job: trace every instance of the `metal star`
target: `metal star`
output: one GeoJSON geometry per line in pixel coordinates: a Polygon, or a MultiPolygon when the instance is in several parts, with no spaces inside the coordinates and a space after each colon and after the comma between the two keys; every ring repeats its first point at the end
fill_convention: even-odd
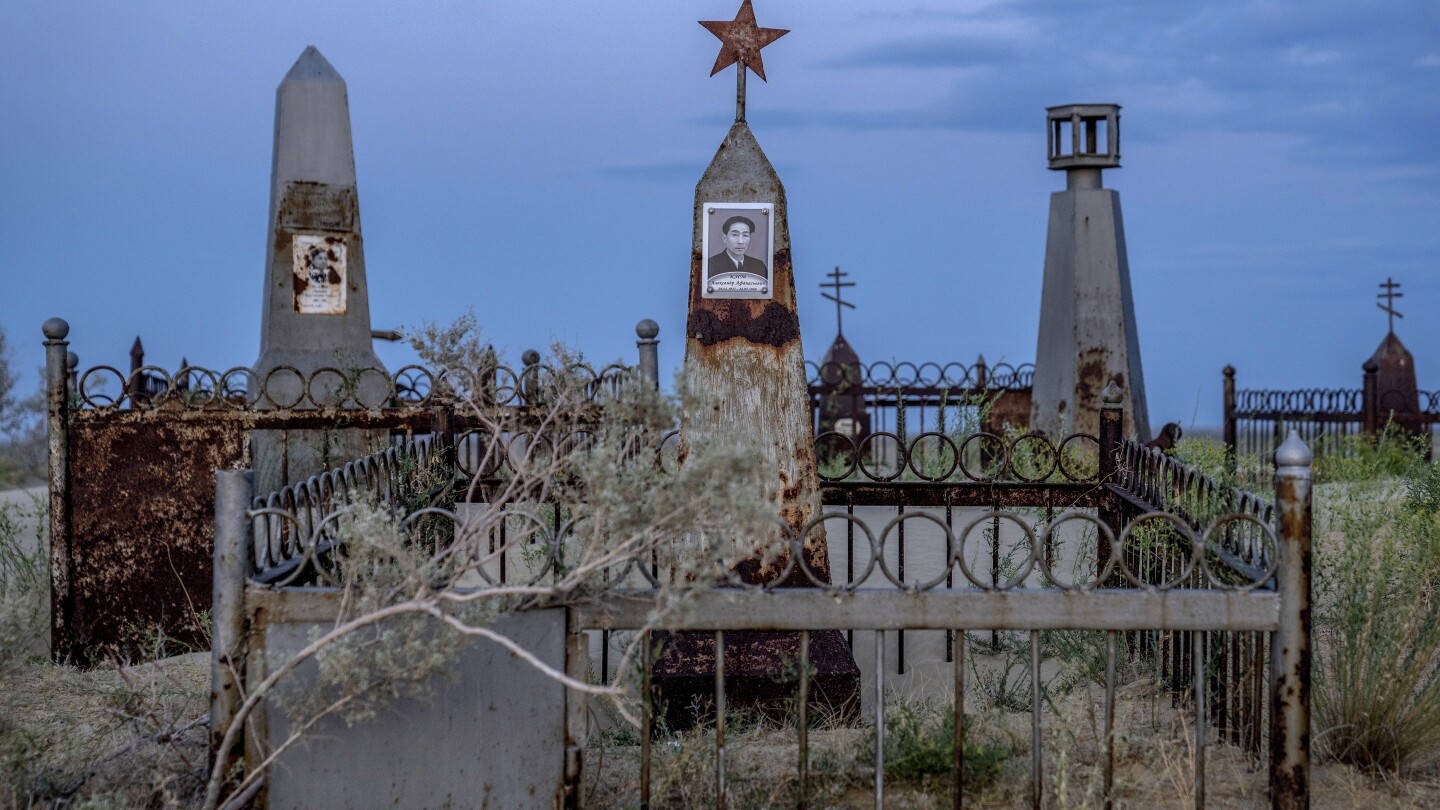
{"type": "Polygon", "coordinates": [[[787,33],[788,29],[761,28],[757,26],[751,0],[744,0],[734,19],[730,21],[699,21],[699,23],[723,42],[710,76],[714,75],[732,64],[740,63],[738,70],[742,71],[747,67],[763,80],[766,80],[761,53],[761,49],[787,33]]]}

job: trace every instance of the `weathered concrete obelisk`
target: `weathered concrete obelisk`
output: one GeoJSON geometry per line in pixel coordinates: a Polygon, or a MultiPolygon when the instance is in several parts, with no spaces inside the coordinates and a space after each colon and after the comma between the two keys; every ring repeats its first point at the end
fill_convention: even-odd
{"type": "MultiPolygon", "coordinates": [[[[335,369],[339,374],[322,374],[310,386],[310,395],[322,405],[355,408],[383,405],[385,375],[361,370],[384,370],[373,348],[347,90],[344,80],[314,46],[304,50],[277,88],[260,357],[253,368],[267,394],[256,407],[314,407],[318,403],[304,399],[304,384],[318,369],[335,369]]],[[[372,437],[362,429],[338,429],[322,431],[291,431],[286,442],[277,431],[255,431],[256,493],[265,493],[370,451],[372,437]]]]}
{"type": "Polygon", "coordinates": [[[1111,104],[1078,104],[1048,108],[1049,169],[1066,171],[1067,187],[1051,196],[1030,425],[1056,439],[1078,432],[1098,435],[1101,391],[1113,380],[1125,393],[1123,434],[1148,442],[1150,433],[1119,193],[1102,187],[1101,170],[1119,167],[1119,106],[1111,104]]]}
{"type": "MultiPolygon", "coordinates": [[[[736,119],[696,188],[684,373],[688,387],[702,402],[682,415],[682,429],[687,441],[745,436],[756,441],[761,455],[755,462],[774,472],[777,511],[796,535],[820,511],[819,486],[796,299],[784,187],[745,121],[745,77],[747,69],[765,80],[760,50],[787,32],[757,27],[750,0],[745,0],[733,21],[701,22],[724,43],[711,75],[734,63],[738,71],[736,119]]],[[[794,671],[799,651],[799,633],[725,633],[726,683],[732,705],[762,712],[779,711],[795,687],[780,682],[782,674],[794,671]]],[[[683,716],[695,699],[713,695],[716,650],[713,633],[679,634],[670,640],[655,668],[655,682],[664,697],[671,727],[688,725],[694,718],[683,716]]],[[[859,672],[839,631],[812,632],[809,652],[814,670],[815,700],[837,709],[858,710],[859,672]]],[[[824,534],[818,527],[805,536],[804,554],[811,569],[828,583],[830,570],[824,534]]],[[[789,554],[768,566],[757,559],[742,561],[737,572],[748,582],[773,582],[781,573],[789,554]]],[[[782,584],[801,588],[812,583],[797,566],[782,584]]]]}

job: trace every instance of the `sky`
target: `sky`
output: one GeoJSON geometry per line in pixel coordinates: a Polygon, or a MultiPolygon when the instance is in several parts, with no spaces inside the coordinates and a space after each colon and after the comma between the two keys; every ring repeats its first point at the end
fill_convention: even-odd
{"type": "MultiPolygon", "coordinates": [[[[1355,387],[1387,324],[1374,299],[1387,276],[1403,283],[1396,332],[1415,354],[1421,389],[1440,388],[1440,19],[1435,0],[1101,0],[755,1],[759,25],[792,30],[763,52],[768,82],[749,80],[748,122],[785,184],[806,357],[818,360],[835,335],[835,311],[817,287],[837,264],[856,282],[844,334],[864,360],[1031,362],[1035,353],[1049,196],[1065,179],[1046,168],[1045,107],[1082,101],[1121,104],[1122,168],[1105,172],[1105,186],[1120,191],[1151,423],[1220,424],[1222,366],[1234,364],[1240,388],[1355,387]]],[[[662,375],[682,364],[694,187],[733,119],[734,69],[708,76],[720,43],[695,21],[733,18],[739,0],[357,2],[9,1],[0,6],[0,319],[15,363],[35,385],[45,318],[65,317],[80,364],[127,367],[130,342],[142,335],[148,364],[251,365],[259,350],[275,87],[305,46],[315,44],[348,82],[372,316],[375,328],[449,322],[470,311],[508,358],[561,341],[599,363],[636,358],[634,324],[644,317],[659,322],[662,375]]],[[[414,359],[407,348],[383,343],[376,348],[392,370],[414,359]]]]}

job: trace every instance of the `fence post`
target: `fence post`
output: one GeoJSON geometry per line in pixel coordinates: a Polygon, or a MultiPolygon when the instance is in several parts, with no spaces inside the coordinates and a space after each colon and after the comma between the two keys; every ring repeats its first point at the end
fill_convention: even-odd
{"type": "Polygon", "coordinates": [[[1234,366],[1226,365],[1223,370],[1223,441],[1227,454],[1227,464],[1231,472],[1234,472],[1237,450],[1237,428],[1236,419],[1235,376],[1236,372],[1234,366]]]}
{"type": "Polygon", "coordinates": [[[1378,392],[1378,364],[1371,358],[1363,364],[1362,369],[1364,373],[1362,387],[1362,419],[1364,435],[1372,438],[1378,435],[1382,426],[1380,420],[1380,406],[1378,392]]]}
{"type": "Polygon", "coordinates": [[[69,469],[68,458],[69,443],[68,424],[72,387],[69,381],[68,322],[59,318],[50,318],[42,326],[46,356],[47,442],[49,486],[49,517],[51,592],[51,629],[50,644],[52,659],[61,660],[67,653],[59,648],[67,635],[70,610],[71,530],[68,490],[69,469]]]}
{"type": "Polygon", "coordinates": [[[658,390],[659,386],[658,347],[659,342],[657,338],[660,328],[657,322],[651,319],[644,319],[637,323],[635,329],[638,339],[636,344],[639,352],[639,372],[642,379],[658,390]]]}
{"type": "Polygon", "coordinates": [[[251,470],[217,470],[215,474],[216,497],[211,614],[212,620],[212,657],[210,725],[210,749],[212,762],[219,758],[226,759],[226,772],[242,754],[244,746],[239,742],[229,751],[220,751],[220,746],[242,702],[240,679],[244,668],[246,611],[244,603],[245,587],[249,565],[250,522],[246,516],[254,494],[254,478],[251,470]]]}
{"type": "Polygon", "coordinates": [[[1272,809],[1301,810],[1309,807],[1311,635],[1311,473],[1312,453],[1293,428],[1285,442],[1275,451],[1276,479],[1276,511],[1278,519],[1278,564],[1275,577],[1280,601],[1279,627],[1271,643],[1271,676],[1272,680],[1270,792],[1272,809]]]}
{"type": "MultiPolygon", "coordinates": [[[[1113,381],[1102,390],[1102,402],[1098,424],[1098,481],[1102,487],[1107,484],[1119,484],[1121,446],[1123,441],[1124,393],[1113,381]]],[[[1113,493],[1103,490],[1099,518],[1118,539],[1122,529],[1122,523],[1119,506],[1113,493]]],[[[1110,559],[1111,549],[1107,544],[1098,549],[1096,573],[1098,577],[1104,570],[1110,559]]]]}

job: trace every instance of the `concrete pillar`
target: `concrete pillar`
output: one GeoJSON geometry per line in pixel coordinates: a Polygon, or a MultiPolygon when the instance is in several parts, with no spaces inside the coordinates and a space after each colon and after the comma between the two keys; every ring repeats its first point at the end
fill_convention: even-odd
{"type": "MultiPolygon", "coordinates": [[[[699,395],[701,406],[682,415],[686,439],[751,437],[757,442],[762,464],[774,471],[778,511],[796,534],[819,510],[819,488],[806,375],[800,335],[783,185],[744,121],[735,122],[696,188],[689,305],[684,371],[689,389],[699,395]],[[712,297],[715,287],[706,276],[707,263],[724,251],[719,233],[728,210],[724,203],[763,205],[753,210],[738,209],[755,224],[748,256],[758,258],[771,268],[771,290],[749,297],[712,297]],[[762,256],[764,240],[772,227],[774,245],[762,256]],[[710,219],[709,244],[704,241],[710,219]]],[[[811,532],[805,552],[813,569],[829,579],[829,563],[823,533],[811,532]]],[[[767,581],[780,571],[757,568],[743,572],[750,581],[767,581]]],[[[798,585],[807,581],[798,571],[792,577],[798,585]]]]}
{"type": "Polygon", "coordinates": [[[1053,107],[1048,110],[1050,169],[1067,171],[1067,189],[1051,194],[1039,331],[1032,400],[1031,425],[1056,439],[1077,431],[1097,436],[1102,390],[1113,381],[1124,391],[1124,434],[1148,442],[1150,433],[1132,292],[1118,192],[1102,187],[1101,170],[1119,167],[1119,105],[1096,104],[1053,107]]]}
{"type": "MultiPolygon", "coordinates": [[[[798,318],[784,187],[746,123],[737,119],[696,187],[684,375],[698,402],[682,414],[682,434],[690,447],[699,439],[738,441],[742,437],[757,442],[758,464],[773,474],[777,513],[796,535],[820,509],[814,438],[798,318]],[[749,221],[750,243],[741,260],[726,259],[723,237],[735,216],[749,221]]],[[[727,701],[734,707],[783,716],[783,698],[792,687],[777,685],[793,671],[799,653],[800,633],[725,632],[723,653],[727,701]]],[[[717,664],[716,633],[681,633],[655,636],[663,653],[654,665],[653,682],[666,703],[666,720],[674,729],[696,721],[689,708],[713,695],[717,664]]],[[[808,649],[813,670],[811,700],[847,718],[858,713],[860,677],[843,635],[837,631],[813,631],[808,649]]],[[[829,554],[820,527],[805,536],[804,555],[811,569],[830,582],[829,554]]],[[[789,554],[767,567],[758,558],[740,562],[737,573],[748,583],[770,582],[779,578],[789,554]]],[[[804,587],[811,582],[796,566],[782,585],[804,587]]],[[[778,530],[770,541],[782,542],[778,530]]]]}
{"type": "MultiPolygon", "coordinates": [[[[346,83],[314,46],[306,48],[277,88],[270,210],[267,231],[265,286],[260,356],[253,367],[268,397],[262,396],[257,407],[316,407],[316,403],[350,408],[383,406],[386,393],[385,374],[359,373],[366,369],[385,370],[371,347],[371,327],[346,83]],[[304,383],[322,367],[338,370],[339,374],[323,374],[305,398],[304,383]]],[[[372,439],[368,431],[350,429],[321,431],[255,432],[256,492],[265,493],[370,451],[372,439]]]]}

